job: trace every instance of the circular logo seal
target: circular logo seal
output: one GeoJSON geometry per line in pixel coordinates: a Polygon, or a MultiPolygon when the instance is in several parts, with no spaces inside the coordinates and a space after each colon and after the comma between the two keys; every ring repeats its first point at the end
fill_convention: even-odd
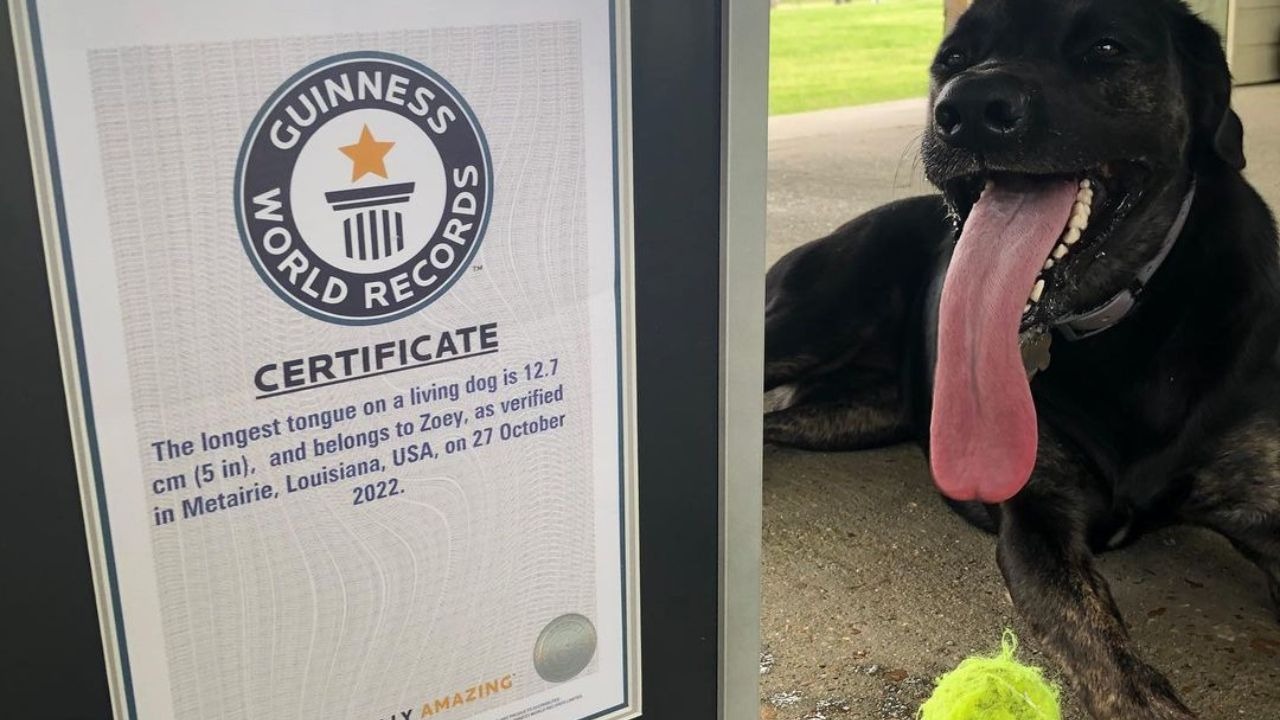
{"type": "Polygon", "coordinates": [[[444,294],[467,268],[483,237],[492,202],[492,165],[483,131],[461,95],[436,73],[411,59],[382,53],[364,52],[333,56],[307,67],[284,83],[261,108],[244,141],[237,164],[235,205],[240,233],[246,251],[262,278],[288,303],[317,318],[341,324],[371,324],[389,321],[420,309],[444,294]]]}
{"type": "Polygon", "coordinates": [[[538,675],[548,682],[559,683],[573,678],[585,669],[594,655],[597,643],[596,631],[589,619],[579,614],[565,614],[551,621],[541,632],[534,646],[534,665],[538,675]]]}

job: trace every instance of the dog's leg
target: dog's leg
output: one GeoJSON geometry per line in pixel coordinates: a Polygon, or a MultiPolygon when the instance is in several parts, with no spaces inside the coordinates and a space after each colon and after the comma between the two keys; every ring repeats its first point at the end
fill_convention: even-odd
{"type": "Polygon", "coordinates": [[[1042,647],[1059,662],[1077,693],[1095,720],[1187,720],[1195,717],[1179,699],[1168,680],[1137,656],[1105,580],[1097,572],[1087,536],[1090,519],[1107,510],[1106,497],[1092,488],[1089,469],[1042,430],[1037,464],[1030,484],[1016,497],[1000,507],[998,561],[1016,608],[1042,647]]]}
{"type": "Polygon", "coordinates": [[[840,395],[828,400],[798,404],[766,414],[764,418],[764,437],[767,442],[820,451],[856,450],[882,446],[908,440],[912,436],[909,414],[896,387],[887,383],[881,386],[865,388],[852,395],[840,395]]]}
{"type": "Polygon", "coordinates": [[[1233,431],[1225,434],[1209,462],[1195,473],[1191,495],[1179,513],[1185,521],[1214,530],[1229,539],[1237,549],[1265,573],[1274,610],[1280,615],[1280,419],[1264,416],[1255,418],[1233,431]]]}
{"type": "Polygon", "coordinates": [[[766,358],[764,387],[766,394],[790,383],[796,382],[824,363],[825,359],[809,354],[798,354],[781,359],[766,358]]]}

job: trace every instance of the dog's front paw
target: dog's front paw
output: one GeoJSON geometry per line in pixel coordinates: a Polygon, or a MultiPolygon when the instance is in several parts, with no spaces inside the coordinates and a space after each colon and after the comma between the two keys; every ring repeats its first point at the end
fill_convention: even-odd
{"type": "Polygon", "coordinates": [[[1126,676],[1122,685],[1106,689],[1098,687],[1084,693],[1087,705],[1094,720],[1198,720],[1198,716],[1182,702],[1166,679],[1153,669],[1145,666],[1126,676]]]}

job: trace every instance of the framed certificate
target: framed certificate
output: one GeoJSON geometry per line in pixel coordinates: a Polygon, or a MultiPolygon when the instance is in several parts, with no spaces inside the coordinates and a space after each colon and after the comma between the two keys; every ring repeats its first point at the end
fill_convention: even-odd
{"type": "Polygon", "coordinates": [[[33,348],[8,370],[31,378],[29,403],[5,410],[31,425],[18,465],[59,482],[29,497],[14,527],[51,540],[14,561],[14,579],[42,576],[61,589],[43,612],[22,592],[26,612],[55,613],[22,632],[26,658],[74,680],[74,689],[45,709],[56,717],[574,720],[754,713],[758,530],[757,324],[744,313],[724,313],[725,293],[756,302],[758,227],[728,253],[728,227],[749,222],[752,203],[726,201],[732,177],[763,196],[763,75],[735,102],[760,116],[734,115],[720,39],[733,15],[712,2],[632,8],[624,0],[308,3],[275,0],[9,3],[20,97],[5,112],[5,150],[30,149],[11,205],[22,293],[37,308],[23,341],[33,348]],[[684,54],[711,62],[666,89],[652,83],[684,54]],[[712,193],[673,212],[649,205],[682,188],[712,193]],[[725,161],[732,142],[760,162],[745,172],[725,161]],[[653,42],[677,35],[667,59],[653,42]],[[755,446],[754,462],[729,459],[755,446]]]}

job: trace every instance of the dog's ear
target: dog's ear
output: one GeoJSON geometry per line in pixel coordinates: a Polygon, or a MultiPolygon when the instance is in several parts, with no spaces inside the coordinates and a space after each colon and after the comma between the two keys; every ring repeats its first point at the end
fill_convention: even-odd
{"type": "Polygon", "coordinates": [[[1235,169],[1240,171],[1246,167],[1246,159],[1244,153],[1244,132],[1242,122],[1234,111],[1229,106],[1219,125],[1214,138],[1214,148],[1217,155],[1235,169]]]}
{"type": "Polygon", "coordinates": [[[1232,81],[1220,36],[1215,29],[1193,14],[1188,13],[1181,21],[1176,40],[1183,67],[1184,92],[1189,104],[1193,134],[1191,151],[1195,162],[1200,154],[1211,154],[1235,169],[1241,171],[1245,166],[1243,127],[1239,118],[1230,106],[1232,81]]]}

